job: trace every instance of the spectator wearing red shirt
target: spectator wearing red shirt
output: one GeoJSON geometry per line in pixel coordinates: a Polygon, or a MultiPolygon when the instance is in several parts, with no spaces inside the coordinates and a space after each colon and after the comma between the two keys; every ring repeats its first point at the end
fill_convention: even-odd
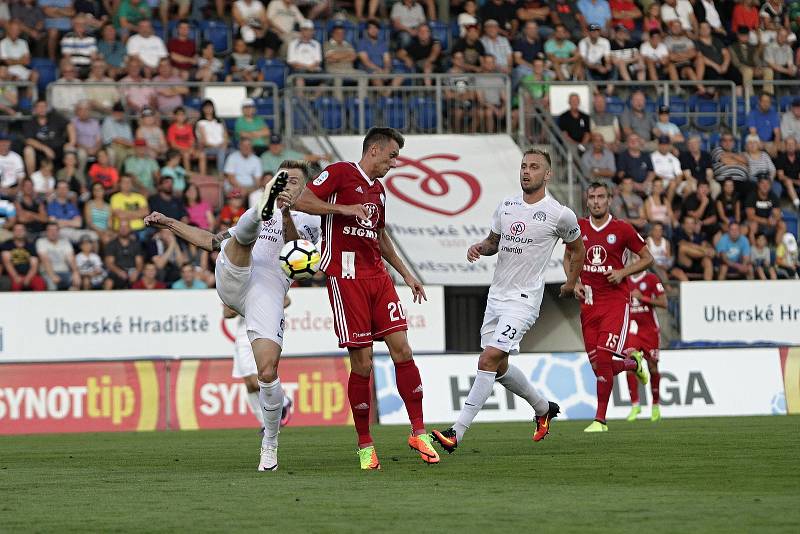
{"type": "Polygon", "coordinates": [[[166,285],[157,279],[157,268],[152,262],[148,262],[144,266],[141,278],[132,285],[132,289],[147,290],[166,289],[166,285]]]}
{"type": "Polygon", "coordinates": [[[228,193],[226,203],[220,212],[220,223],[230,227],[234,226],[245,212],[244,201],[242,193],[238,188],[234,188],[228,193]]]}
{"type": "Polygon", "coordinates": [[[196,146],[196,140],[193,127],[188,121],[184,108],[180,107],[175,109],[174,116],[174,121],[169,127],[167,131],[167,142],[171,148],[180,152],[182,157],[183,166],[187,172],[191,172],[191,160],[198,159],[199,155],[196,146]]]}
{"type": "Polygon", "coordinates": [[[637,21],[642,18],[642,12],[632,0],[609,0],[609,4],[612,15],[612,21],[611,26],[616,27],[621,24],[630,31],[634,31],[637,21]]]}
{"type": "Polygon", "coordinates": [[[736,33],[740,27],[745,27],[751,31],[756,31],[760,23],[759,14],[759,0],[744,0],[740,3],[737,3],[733,9],[731,27],[733,32],[736,33]]]}
{"type": "Polygon", "coordinates": [[[171,63],[181,78],[185,80],[189,78],[190,71],[196,67],[198,59],[196,41],[190,38],[190,33],[191,29],[190,24],[187,20],[181,20],[177,27],[177,37],[170,38],[167,44],[167,48],[171,63]]]}
{"type": "Polygon", "coordinates": [[[88,175],[93,183],[101,183],[107,193],[115,188],[119,180],[119,174],[117,168],[110,164],[109,156],[106,149],[101,149],[96,153],[97,161],[89,168],[88,175]]]}

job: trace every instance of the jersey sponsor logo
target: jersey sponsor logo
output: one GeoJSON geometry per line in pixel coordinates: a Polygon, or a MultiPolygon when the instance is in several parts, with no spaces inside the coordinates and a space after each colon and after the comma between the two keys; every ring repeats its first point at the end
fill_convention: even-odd
{"type": "Polygon", "coordinates": [[[607,236],[607,238],[606,239],[608,243],[613,245],[616,241],[617,240],[617,236],[615,234],[611,233],[607,236]]]}
{"type": "Polygon", "coordinates": [[[533,220],[536,221],[545,222],[547,218],[546,213],[543,211],[536,211],[533,216],[533,220]]]}
{"type": "Polygon", "coordinates": [[[596,266],[605,264],[607,257],[607,253],[605,249],[602,245],[593,245],[587,250],[586,254],[587,259],[592,266],[596,266]]]}
{"type": "Polygon", "coordinates": [[[519,236],[525,231],[526,227],[525,223],[521,221],[517,221],[512,223],[510,227],[510,233],[514,236],[519,236]]]}
{"type": "Polygon", "coordinates": [[[349,226],[345,226],[342,230],[343,235],[350,235],[360,237],[364,237],[376,240],[378,239],[378,234],[376,231],[372,230],[349,226]]]}
{"type": "Polygon", "coordinates": [[[318,186],[323,184],[329,176],[329,172],[327,171],[323,171],[318,177],[313,180],[313,185],[318,186]]]}
{"type": "Polygon", "coordinates": [[[377,228],[380,214],[378,207],[373,203],[368,203],[363,205],[367,211],[369,215],[369,219],[365,219],[357,218],[358,224],[364,228],[370,229],[377,228]]]}
{"type": "Polygon", "coordinates": [[[513,206],[520,205],[520,202],[516,201],[511,201],[507,200],[504,202],[504,206],[508,207],[509,206],[513,206]]]}

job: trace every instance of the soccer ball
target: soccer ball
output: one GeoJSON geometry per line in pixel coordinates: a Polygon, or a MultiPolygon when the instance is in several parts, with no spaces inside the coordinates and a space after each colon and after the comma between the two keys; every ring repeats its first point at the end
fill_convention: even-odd
{"type": "Polygon", "coordinates": [[[313,243],[307,240],[300,239],[292,241],[286,243],[281,250],[279,258],[282,269],[288,277],[294,280],[303,280],[311,278],[319,270],[320,255],[313,243]]]}

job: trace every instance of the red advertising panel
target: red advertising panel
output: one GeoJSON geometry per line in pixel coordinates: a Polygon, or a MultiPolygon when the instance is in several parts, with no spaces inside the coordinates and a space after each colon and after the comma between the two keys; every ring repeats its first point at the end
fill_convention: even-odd
{"type": "Polygon", "coordinates": [[[119,431],[145,431],[165,428],[164,405],[165,362],[138,361],[132,362],[60,363],[36,364],[0,364],[0,434],[119,431]]]}
{"type": "MultiPolygon", "coordinates": [[[[248,405],[246,388],[242,380],[231,377],[232,361],[227,360],[184,360],[172,363],[170,369],[172,398],[170,420],[170,428],[177,429],[244,428],[258,425],[248,405]]],[[[346,393],[349,372],[347,359],[343,357],[324,358],[287,358],[280,361],[280,377],[285,392],[293,401],[291,426],[336,425],[353,424],[346,393]]]]}

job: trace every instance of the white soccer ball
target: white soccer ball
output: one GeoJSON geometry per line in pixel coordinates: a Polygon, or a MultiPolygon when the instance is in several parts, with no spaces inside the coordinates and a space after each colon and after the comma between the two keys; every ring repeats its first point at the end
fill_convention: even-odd
{"type": "Polygon", "coordinates": [[[303,280],[311,278],[319,270],[320,255],[313,243],[304,239],[291,241],[286,243],[281,250],[279,258],[282,269],[288,277],[294,280],[303,280]]]}

